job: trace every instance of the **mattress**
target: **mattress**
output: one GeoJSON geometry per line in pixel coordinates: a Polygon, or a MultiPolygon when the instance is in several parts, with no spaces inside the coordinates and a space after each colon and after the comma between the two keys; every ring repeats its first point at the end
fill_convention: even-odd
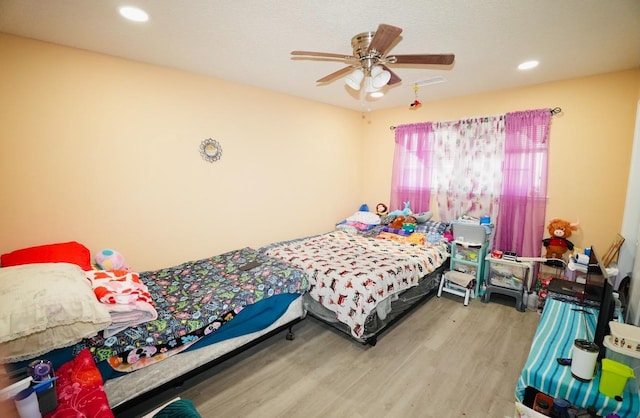
{"type": "MultiPolygon", "coordinates": [[[[300,297],[309,287],[304,271],[250,248],[244,248],[223,254],[162,269],[139,273],[140,279],[148,288],[158,314],[158,318],[126,329],[106,339],[101,333],[69,347],[50,351],[38,357],[49,360],[56,370],[84,350],[89,350],[106,384],[110,404],[114,406],[169,381],[194,367],[192,363],[203,364],[259,336],[280,324],[303,316],[300,297]],[[116,379],[118,384],[111,383],[109,379],[116,379]],[[216,346],[209,351],[208,346],[216,346]]],[[[24,369],[30,360],[10,365],[10,369],[24,369]]]]}
{"type": "MultiPolygon", "coordinates": [[[[436,293],[442,273],[449,265],[443,265],[420,280],[419,284],[404,291],[389,297],[380,302],[374,311],[369,314],[365,320],[363,334],[358,337],[350,336],[361,343],[374,345],[378,335],[397,319],[436,293]]],[[[303,296],[305,308],[310,315],[327,323],[347,334],[351,334],[348,326],[338,321],[334,312],[328,309],[315,300],[308,293],[303,296]]]]}
{"type": "Polygon", "coordinates": [[[264,249],[267,255],[284,261],[306,272],[310,283],[309,296],[334,313],[337,319],[348,326],[353,336],[359,339],[364,335],[366,319],[378,306],[392,300],[387,298],[418,285],[423,278],[443,264],[448,259],[448,250],[444,244],[411,245],[390,240],[365,237],[341,231],[336,231],[313,237],[264,249]]]}
{"type": "MultiPolygon", "coordinates": [[[[115,408],[127,401],[143,394],[189,372],[238,348],[285,325],[305,316],[305,312],[301,298],[298,294],[291,302],[279,318],[263,329],[243,335],[239,335],[202,347],[183,352],[179,355],[171,357],[153,365],[105,382],[104,386],[111,408],[115,408]]],[[[238,333],[243,331],[234,331],[238,333]]]]}
{"type": "Polygon", "coordinates": [[[592,341],[598,317],[598,309],[590,306],[586,306],[550,298],[546,303],[532,342],[529,355],[517,383],[515,393],[517,401],[527,404],[528,393],[532,392],[530,388],[541,391],[553,397],[565,399],[573,405],[584,408],[593,406],[597,410],[598,416],[604,416],[614,411],[621,417],[640,417],[640,399],[636,393],[630,393],[629,386],[625,387],[625,391],[621,401],[605,396],[598,391],[602,373],[599,365],[593,380],[582,382],[572,377],[571,367],[561,365],[555,360],[559,358],[571,358],[575,339],[584,339],[592,341]]]}

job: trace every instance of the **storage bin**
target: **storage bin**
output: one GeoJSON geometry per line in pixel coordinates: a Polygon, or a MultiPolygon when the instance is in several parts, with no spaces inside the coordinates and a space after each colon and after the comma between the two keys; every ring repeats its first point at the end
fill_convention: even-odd
{"type": "Polygon", "coordinates": [[[518,262],[508,263],[508,264],[503,261],[494,261],[489,259],[489,266],[487,276],[487,285],[495,286],[517,290],[522,290],[527,279],[528,269],[528,264],[519,264],[518,262]]]}
{"type": "Polygon", "coordinates": [[[632,369],[636,378],[634,379],[629,379],[627,383],[627,390],[631,392],[637,392],[640,396],[640,380],[637,378],[640,377],[640,353],[626,350],[614,345],[612,339],[612,335],[606,335],[603,341],[603,345],[606,347],[605,358],[624,364],[632,369]]]}
{"type": "Polygon", "coordinates": [[[458,263],[453,270],[472,275],[477,278],[477,273],[478,267],[476,266],[465,264],[458,263]]]}
{"type": "Polygon", "coordinates": [[[640,353],[640,328],[633,325],[621,323],[616,321],[611,321],[609,324],[611,332],[611,341],[613,345],[627,352],[634,353],[640,353]]]}
{"type": "Polygon", "coordinates": [[[456,244],[457,246],[455,256],[457,260],[470,261],[476,263],[480,261],[480,253],[481,247],[466,247],[460,244],[456,244]]]}
{"type": "Polygon", "coordinates": [[[452,230],[455,240],[463,242],[481,245],[487,241],[491,232],[491,227],[488,225],[469,224],[456,221],[452,223],[452,230]]]}

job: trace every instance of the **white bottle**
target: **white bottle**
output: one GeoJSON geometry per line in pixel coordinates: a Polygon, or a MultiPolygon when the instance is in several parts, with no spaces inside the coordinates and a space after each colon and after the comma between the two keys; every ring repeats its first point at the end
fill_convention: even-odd
{"type": "Polygon", "coordinates": [[[622,304],[619,298],[619,294],[617,292],[613,292],[614,299],[615,305],[614,315],[614,319],[619,319],[622,314],[622,304]]]}
{"type": "Polygon", "coordinates": [[[40,412],[39,405],[37,395],[33,388],[29,387],[17,393],[14,397],[14,402],[20,418],[43,418],[40,412]]]}
{"type": "Polygon", "coordinates": [[[533,292],[528,295],[527,302],[527,309],[531,311],[537,311],[538,309],[538,305],[539,299],[537,293],[533,292]]]}

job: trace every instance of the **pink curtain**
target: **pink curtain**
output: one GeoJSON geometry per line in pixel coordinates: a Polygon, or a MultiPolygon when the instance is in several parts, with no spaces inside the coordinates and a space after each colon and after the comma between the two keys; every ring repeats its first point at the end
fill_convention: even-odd
{"type": "Polygon", "coordinates": [[[431,151],[433,144],[432,123],[423,123],[403,125],[397,127],[395,131],[395,146],[389,211],[404,208],[404,202],[410,202],[411,210],[416,213],[429,211],[431,190],[431,151]]]}
{"type": "Polygon", "coordinates": [[[551,114],[549,108],[511,113],[506,114],[505,131],[505,153],[503,165],[504,173],[500,203],[495,232],[494,248],[503,251],[513,251],[524,257],[539,257],[541,253],[547,197],[548,143],[551,114]]]}

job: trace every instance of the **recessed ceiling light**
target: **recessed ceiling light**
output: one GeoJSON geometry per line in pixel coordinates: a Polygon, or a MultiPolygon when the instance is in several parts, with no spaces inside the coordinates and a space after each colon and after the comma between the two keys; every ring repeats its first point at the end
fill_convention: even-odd
{"type": "Polygon", "coordinates": [[[136,7],[128,6],[124,6],[119,8],[119,13],[125,18],[132,21],[139,22],[145,22],[149,20],[149,15],[143,10],[136,7]]]}
{"type": "Polygon", "coordinates": [[[370,97],[375,98],[379,98],[384,96],[384,92],[378,91],[379,92],[374,92],[370,93],[370,97]]]}
{"type": "Polygon", "coordinates": [[[527,61],[520,64],[518,67],[519,70],[526,70],[534,68],[538,66],[539,64],[539,62],[535,60],[530,60],[532,61],[527,61]]]}

